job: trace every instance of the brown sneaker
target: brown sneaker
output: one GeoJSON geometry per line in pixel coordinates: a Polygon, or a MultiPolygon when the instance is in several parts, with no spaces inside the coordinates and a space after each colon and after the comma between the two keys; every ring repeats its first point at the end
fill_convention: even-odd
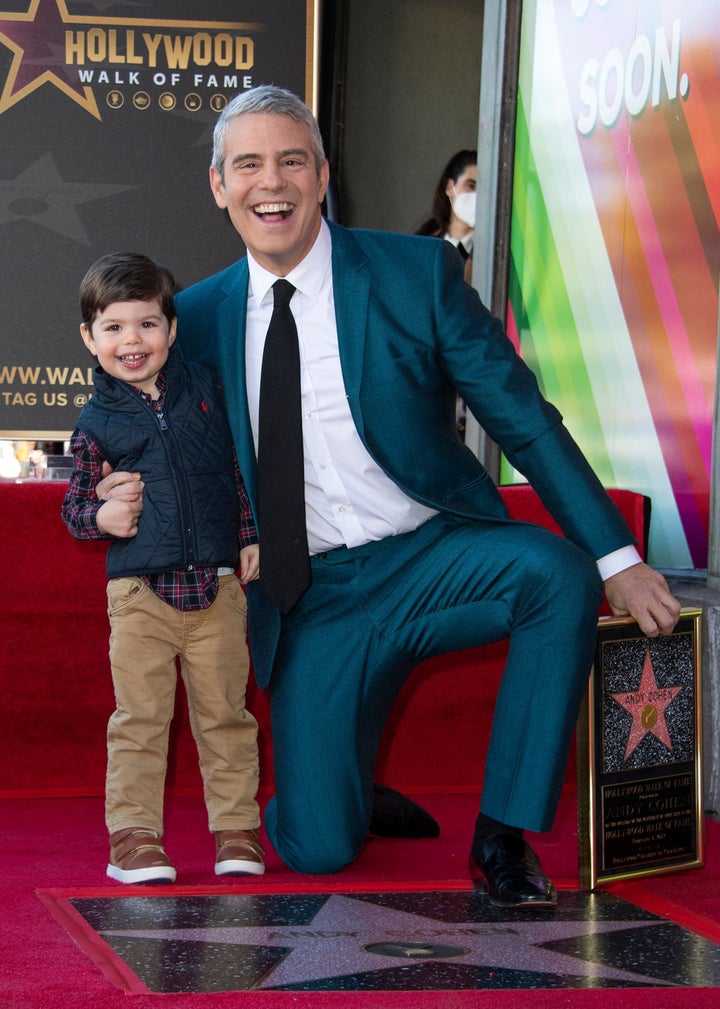
{"type": "Polygon", "coordinates": [[[125,884],[150,883],[173,883],[176,878],[176,871],[169,859],[160,841],[160,835],[150,830],[140,827],[130,827],[113,833],[110,837],[111,849],[110,861],[106,870],[108,877],[125,884]]]}
{"type": "Polygon", "coordinates": [[[259,842],[258,830],[250,830],[228,830],[216,831],[214,835],[216,840],[216,852],[215,875],[262,875],[265,871],[263,859],[264,851],[259,842]]]}

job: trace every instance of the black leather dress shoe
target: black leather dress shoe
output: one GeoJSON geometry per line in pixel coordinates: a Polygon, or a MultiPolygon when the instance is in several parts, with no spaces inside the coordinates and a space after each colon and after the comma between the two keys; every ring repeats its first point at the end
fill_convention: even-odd
{"type": "Polygon", "coordinates": [[[384,785],[373,784],[373,807],[369,833],[386,837],[409,838],[433,838],[439,836],[440,828],[436,820],[420,806],[402,794],[384,785]]]}
{"type": "Polygon", "coordinates": [[[557,893],[552,883],[543,873],[538,857],[522,836],[509,834],[495,834],[486,839],[479,851],[470,854],[470,873],[472,878],[487,891],[492,905],[504,908],[541,908],[554,907],[557,903],[557,893]]]}

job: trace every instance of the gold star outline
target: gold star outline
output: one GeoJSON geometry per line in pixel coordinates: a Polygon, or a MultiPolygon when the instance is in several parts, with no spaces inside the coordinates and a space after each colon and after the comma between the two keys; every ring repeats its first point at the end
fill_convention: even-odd
{"type": "Polygon", "coordinates": [[[12,52],[11,65],[0,98],[0,115],[48,82],[53,85],[97,119],[101,118],[92,88],[79,82],[74,87],[51,70],[44,69],[34,75],[27,70],[32,63],[43,63],[42,59],[31,59],[27,52],[34,45],[39,52],[41,47],[64,41],[64,25],[81,25],[96,27],[103,25],[158,28],[259,30],[264,27],[261,23],[242,23],[209,21],[149,20],[133,18],[85,17],[68,13],[66,0],[32,0],[27,13],[7,12],[0,11],[0,42],[12,52]],[[30,26],[40,28],[37,34],[30,31],[30,26]],[[26,83],[22,83],[23,73],[30,77],[26,83]]]}

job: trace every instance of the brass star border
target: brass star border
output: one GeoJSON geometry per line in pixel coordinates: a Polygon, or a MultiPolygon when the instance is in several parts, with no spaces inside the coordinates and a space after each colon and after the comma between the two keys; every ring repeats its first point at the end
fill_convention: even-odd
{"type": "MultiPolygon", "coordinates": [[[[80,15],[73,15],[68,12],[66,0],[32,0],[27,13],[0,11],[0,42],[13,53],[8,74],[0,96],[0,115],[30,95],[46,83],[54,86],[83,109],[99,120],[101,116],[92,87],[78,81],[76,87],[64,80],[52,70],[42,69],[27,83],[14,90],[27,53],[28,45],[17,41],[8,25],[40,24],[44,27],[49,25],[56,30],[64,25],[80,25],[92,28],[107,26],[137,28],[197,30],[224,30],[249,31],[262,29],[264,25],[258,22],[234,22],[155,19],[144,19],[124,17],[91,17],[80,15]]],[[[39,41],[50,46],[62,38],[50,34],[39,41]]],[[[21,38],[26,35],[26,31],[15,31],[16,36],[21,38]]]]}

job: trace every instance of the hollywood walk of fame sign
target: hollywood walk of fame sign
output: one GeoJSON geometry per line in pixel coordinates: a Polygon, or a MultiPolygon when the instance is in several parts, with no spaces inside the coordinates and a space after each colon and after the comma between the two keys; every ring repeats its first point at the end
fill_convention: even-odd
{"type": "Polygon", "coordinates": [[[98,0],[0,0],[0,411],[0,437],[65,439],[73,429],[80,409],[93,393],[92,370],[95,363],[80,340],[78,287],[92,261],[111,251],[141,251],[172,269],[182,287],[224,268],[245,253],[240,239],[213,201],[208,179],[213,127],[222,108],[239,92],[270,81],[290,89],[314,105],[320,71],[314,0],[284,0],[271,4],[250,0],[239,5],[231,0],[150,0],[144,3],[98,0]]]}
{"type": "Polygon", "coordinates": [[[685,609],[672,635],[650,639],[644,636],[633,618],[600,618],[597,649],[588,694],[578,723],[578,809],[580,852],[579,874],[581,885],[593,888],[604,883],[703,865],[700,679],[700,611],[685,609]]]}

